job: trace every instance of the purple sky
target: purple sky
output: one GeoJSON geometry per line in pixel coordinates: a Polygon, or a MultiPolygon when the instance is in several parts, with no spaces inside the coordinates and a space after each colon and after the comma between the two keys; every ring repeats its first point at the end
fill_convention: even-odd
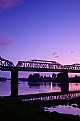
{"type": "Polygon", "coordinates": [[[80,0],[0,0],[0,56],[2,56],[2,57],[10,60],[15,64],[20,60],[25,60],[40,59],[51,60],[56,61],[62,64],[67,64],[80,63],[80,0]]]}

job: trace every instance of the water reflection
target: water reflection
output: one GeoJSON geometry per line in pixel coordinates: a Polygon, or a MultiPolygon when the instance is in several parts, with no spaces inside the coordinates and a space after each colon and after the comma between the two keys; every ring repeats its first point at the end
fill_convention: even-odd
{"type": "Polygon", "coordinates": [[[11,92],[10,88],[11,90],[10,85],[10,80],[5,80],[7,81],[1,81],[0,84],[0,96],[6,96],[11,94],[11,92]]]}
{"type": "Polygon", "coordinates": [[[45,111],[54,112],[55,111],[59,113],[65,114],[69,114],[78,115],[80,116],[80,110],[77,106],[77,108],[69,105],[57,105],[59,106],[51,107],[45,107],[45,111]]]}
{"type": "MultiPolygon", "coordinates": [[[[20,95],[38,93],[42,93],[55,92],[59,92],[64,91],[62,92],[67,91],[80,91],[80,83],[61,83],[47,82],[33,82],[23,81],[19,81],[18,86],[18,94],[20,95]]],[[[11,87],[10,80],[6,80],[8,81],[1,81],[0,84],[0,96],[4,96],[12,94],[11,93],[11,87]]]]}
{"type": "Polygon", "coordinates": [[[35,93],[33,94],[38,93],[42,93],[55,92],[60,92],[61,90],[61,89],[58,85],[57,83],[49,82],[24,82],[24,86],[22,86],[23,82],[21,82],[19,86],[19,94],[24,94],[22,93],[29,94],[35,93]],[[24,90],[25,88],[25,92],[24,90]],[[27,86],[26,87],[26,85],[27,85],[27,86]]]}
{"type": "Polygon", "coordinates": [[[80,91],[80,83],[69,83],[69,91],[80,91]]]}

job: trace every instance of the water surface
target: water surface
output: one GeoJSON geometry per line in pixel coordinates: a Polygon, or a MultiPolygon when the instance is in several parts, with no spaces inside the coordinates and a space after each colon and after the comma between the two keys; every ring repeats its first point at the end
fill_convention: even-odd
{"type": "MultiPolygon", "coordinates": [[[[61,92],[61,84],[60,83],[48,82],[35,82],[21,81],[17,81],[19,82],[18,85],[18,93],[19,95],[30,94],[42,93],[55,92],[61,92]]],[[[7,81],[1,81],[0,84],[0,96],[7,96],[11,95],[11,81],[9,80],[5,80],[7,81]]],[[[69,83],[69,91],[80,91],[80,83],[69,83]]],[[[63,87],[64,89],[64,84],[63,87]]]]}
{"type": "Polygon", "coordinates": [[[80,108],[71,106],[69,105],[57,105],[59,106],[51,107],[45,107],[45,111],[54,112],[55,111],[62,114],[68,114],[79,115],[80,117],[80,108]]]}

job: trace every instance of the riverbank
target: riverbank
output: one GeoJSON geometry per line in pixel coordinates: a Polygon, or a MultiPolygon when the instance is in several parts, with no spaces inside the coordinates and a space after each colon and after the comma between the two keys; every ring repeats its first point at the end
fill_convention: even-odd
{"type": "Polygon", "coordinates": [[[65,104],[66,106],[67,102],[69,104],[76,103],[80,109],[80,98],[75,98],[77,99],[66,101],[68,100],[62,101],[37,101],[26,102],[14,101],[0,101],[0,121],[66,121],[70,119],[70,121],[79,121],[80,119],[80,117],[79,116],[75,116],[66,114],[60,114],[56,112],[48,113],[50,112],[44,112],[44,107],[53,106],[61,104],[61,105],[65,104]]]}

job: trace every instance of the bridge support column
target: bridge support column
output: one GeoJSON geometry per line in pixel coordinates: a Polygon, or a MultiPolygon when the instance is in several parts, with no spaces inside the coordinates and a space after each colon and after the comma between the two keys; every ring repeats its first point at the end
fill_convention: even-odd
{"type": "Polygon", "coordinates": [[[62,73],[61,78],[62,80],[60,81],[64,81],[68,82],[68,72],[62,72],[61,75],[62,73]]]}
{"type": "Polygon", "coordinates": [[[68,72],[63,72],[61,78],[61,92],[66,92],[66,94],[69,90],[69,86],[68,77],[68,72]]]}
{"type": "Polygon", "coordinates": [[[11,96],[13,97],[17,97],[18,95],[18,70],[14,69],[15,70],[11,70],[11,96]]]}
{"type": "Polygon", "coordinates": [[[67,82],[61,82],[61,92],[67,93],[68,91],[69,93],[69,83],[67,82]]]}

